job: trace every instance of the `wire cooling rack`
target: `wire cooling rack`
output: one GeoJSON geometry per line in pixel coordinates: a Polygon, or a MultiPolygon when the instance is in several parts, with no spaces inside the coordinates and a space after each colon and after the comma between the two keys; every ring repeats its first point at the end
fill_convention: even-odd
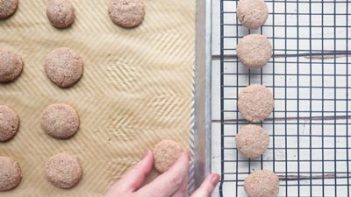
{"type": "Polygon", "coordinates": [[[351,101],[349,97],[351,93],[351,75],[349,66],[351,22],[351,3],[346,0],[276,0],[266,1],[269,9],[269,18],[265,25],[258,30],[251,31],[241,26],[236,16],[237,0],[220,0],[220,58],[221,88],[220,92],[221,100],[221,172],[222,178],[219,190],[221,196],[246,196],[243,187],[244,179],[255,169],[269,169],[275,171],[280,178],[280,191],[279,196],[351,196],[350,180],[351,156],[351,143],[350,118],[351,101]],[[261,158],[254,160],[249,160],[238,154],[234,140],[239,128],[247,123],[241,116],[237,109],[237,97],[241,89],[253,83],[260,83],[272,90],[275,100],[275,109],[271,116],[261,124],[270,132],[270,145],[268,150],[261,158]],[[268,64],[261,70],[248,70],[237,60],[235,47],[240,38],[250,33],[260,33],[266,35],[270,40],[273,46],[274,55],[268,64]]]}

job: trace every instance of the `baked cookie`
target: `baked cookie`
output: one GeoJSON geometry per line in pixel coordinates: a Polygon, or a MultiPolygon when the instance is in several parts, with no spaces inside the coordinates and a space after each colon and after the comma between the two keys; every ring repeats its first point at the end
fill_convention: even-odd
{"type": "Polygon", "coordinates": [[[258,34],[251,34],[246,36],[245,36],[241,39],[240,39],[236,49],[237,51],[237,55],[241,63],[243,63],[247,68],[252,69],[257,69],[261,68],[265,65],[266,65],[269,60],[271,57],[273,52],[272,47],[266,36],[258,34]]]}
{"type": "Polygon", "coordinates": [[[71,0],[49,0],[47,4],[47,8],[46,13],[49,20],[52,25],[53,26],[57,28],[64,28],[68,27],[72,25],[75,19],[75,13],[74,8],[71,2],[71,0]]]}
{"type": "Polygon", "coordinates": [[[135,27],[139,25],[143,22],[145,13],[145,8],[144,1],[142,0],[110,0],[108,11],[110,17],[113,22],[117,25],[126,28],[130,28],[135,27]]]}
{"type": "Polygon", "coordinates": [[[0,49],[0,82],[3,83],[7,83],[13,81],[18,78],[22,71],[24,63],[23,62],[21,57],[15,53],[5,49],[0,49]]]}
{"type": "Polygon", "coordinates": [[[252,172],[249,176],[245,178],[244,185],[244,189],[248,196],[253,197],[274,197],[278,196],[279,190],[279,178],[278,176],[274,174],[274,172],[267,170],[257,170],[253,172],[252,172]]]}
{"type": "Polygon", "coordinates": [[[44,111],[42,115],[41,124],[41,126],[46,133],[55,138],[60,139],[66,139],[71,137],[79,130],[80,122],[79,116],[77,112],[74,108],[69,105],[61,103],[56,103],[58,104],[53,104],[48,106],[44,111]]]}
{"type": "Polygon", "coordinates": [[[18,114],[12,109],[9,107],[5,105],[0,105],[0,142],[4,142],[9,140],[13,138],[16,134],[19,128],[19,123],[20,123],[18,114]]]}
{"type": "Polygon", "coordinates": [[[17,1],[19,0],[0,0],[0,19],[5,19],[13,15],[16,11],[18,7],[19,2],[17,1]]]}
{"type": "Polygon", "coordinates": [[[154,161],[155,161],[154,165],[157,170],[162,173],[163,172],[167,171],[175,162],[183,151],[180,145],[176,142],[172,140],[162,140],[155,146],[153,150],[154,156],[154,161]]]}
{"type": "Polygon", "coordinates": [[[66,88],[71,86],[78,82],[83,74],[83,70],[84,64],[82,59],[77,53],[72,50],[68,48],[58,48],[49,53],[46,58],[45,65],[45,70],[46,74],[50,80],[58,86],[62,88],[66,88]]]}
{"type": "Polygon", "coordinates": [[[0,191],[5,191],[10,190],[18,186],[20,183],[22,179],[22,174],[21,169],[18,162],[15,160],[9,157],[4,156],[0,156],[0,191]]]}
{"type": "Polygon", "coordinates": [[[235,141],[236,139],[236,146],[240,153],[246,157],[253,159],[258,157],[264,153],[267,149],[269,144],[269,137],[268,132],[261,127],[256,125],[250,124],[242,127],[239,132],[236,136],[235,141]]]}
{"type": "Polygon", "coordinates": [[[268,8],[266,4],[263,0],[241,0],[238,2],[237,9],[237,15],[242,25],[250,29],[256,29],[263,25],[266,21],[268,17],[268,8]]]}
{"type": "Polygon", "coordinates": [[[272,92],[264,86],[259,84],[255,84],[247,87],[240,91],[238,101],[238,109],[243,117],[247,120],[251,122],[259,122],[263,120],[269,116],[272,112],[274,107],[274,101],[272,92]]]}
{"type": "Polygon", "coordinates": [[[59,153],[49,158],[45,163],[45,175],[48,181],[53,185],[60,188],[67,189],[71,188],[78,184],[82,176],[83,172],[81,165],[77,157],[73,155],[66,153],[59,153]]]}

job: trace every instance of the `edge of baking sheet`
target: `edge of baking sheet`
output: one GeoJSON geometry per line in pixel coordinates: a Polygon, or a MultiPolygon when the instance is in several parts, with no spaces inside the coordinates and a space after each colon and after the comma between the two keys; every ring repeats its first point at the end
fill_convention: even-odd
{"type": "Polygon", "coordinates": [[[190,143],[192,152],[193,160],[190,170],[189,192],[191,192],[200,185],[206,175],[210,172],[211,166],[211,140],[210,138],[211,130],[211,61],[210,57],[211,51],[211,0],[197,0],[196,15],[196,44],[195,48],[196,52],[194,71],[194,84],[193,109],[192,116],[193,120],[191,141],[190,143]]]}

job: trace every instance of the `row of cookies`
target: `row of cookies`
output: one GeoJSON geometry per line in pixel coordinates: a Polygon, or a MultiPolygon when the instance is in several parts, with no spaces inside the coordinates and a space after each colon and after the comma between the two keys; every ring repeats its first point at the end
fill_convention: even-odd
{"type": "MultiPolygon", "coordinates": [[[[108,11],[109,15],[111,19],[115,24],[125,28],[130,28],[135,27],[139,25],[143,22],[145,13],[145,6],[143,0],[110,0],[108,11]]],[[[59,29],[70,27],[73,24],[76,17],[75,14],[75,10],[71,0],[48,0],[47,4],[46,13],[51,25],[59,29]]],[[[19,0],[0,0],[0,19],[6,19],[13,15],[16,11],[19,5],[19,0]]]]}
{"type": "MultiPolygon", "coordinates": [[[[44,173],[47,181],[51,183],[54,186],[63,189],[69,189],[73,187],[79,183],[83,175],[83,170],[82,165],[78,157],[69,153],[63,152],[52,156],[44,162],[44,173]]],[[[158,171],[162,173],[166,171],[173,165],[180,155],[184,150],[178,143],[172,140],[163,140],[157,143],[153,149],[154,159],[154,166],[158,171]]],[[[15,188],[22,182],[23,174],[20,165],[18,161],[11,157],[4,156],[0,156],[0,191],[7,191],[15,188]]]]}
{"type": "MultiPolygon", "coordinates": [[[[274,106],[274,98],[272,92],[263,85],[253,84],[243,89],[239,94],[237,106],[240,113],[245,119],[251,123],[261,122],[265,119],[272,113],[274,106]]],[[[265,35],[257,34],[251,34],[245,36],[239,41],[236,49],[238,58],[241,63],[249,69],[259,69],[266,65],[272,56],[273,52],[272,46],[265,35]]],[[[244,156],[250,159],[255,159],[262,155],[267,149],[269,145],[269,132],[260,126],[252,124],[248,124],[240,128],[235,138],[237,150],[244,156]]],[[[279,178],[275,173],[269,170],[255,170],[246,177],[244,183],[244,191],[250,196],[278,196],[279,190],[279,178]]],[[[264,25],[268,17],[268,8],[264,0],[240,0],[237,5],[237,16],[242,25],[250,29],[256,29],[264,25]]]]}
{"type": "MultiPolygon", "coordinates": [[[[68,153],[62,152],[54,155],[45,161],[44,168],[44,173],[46,178],[50,183],[59,188],[68,189],[74,187],[80,180],[83,174],[83,171],[79,159],[74,155],[68,153]]],[[[11,157],[4,156],[0,156],[0,191],[7,191],[13,189],[18,186],[21,182],[23,177],[23,173],[18,161],[11,157]]]]}
{"type": "MultiPolygon", "coordinates": [[[[41,118],[41,126],[44,131],[49,135],[57,139],[67,139],[73,136],[79,129],[80,125],[80,121],[78,112],[71,106],[67,104],[61,103],[56,103],[48,106],[44,111],[41,118]]],[[[6,142],[13,139],[19,129],[20,119],[17,113],[7,105],[0,105],[0,142],[6,142]]]]}
{"type": "MultiPolygon", "coordinates": [[[[68,48],[58,48],[50,52],[46,57],[44,64],[45,71],[47,76],[53,83],[62,88],[70,87],[79,81],[83,74],[84,68],[84,63],[82,59],[79,54],[68,48]]],[[[0,49],[0,82],[4,83],[8,83],[13,81],[19,77],[22,72],[24,65],[24,63],[21,56],[9,50],[5,49],[0,49]]]]}

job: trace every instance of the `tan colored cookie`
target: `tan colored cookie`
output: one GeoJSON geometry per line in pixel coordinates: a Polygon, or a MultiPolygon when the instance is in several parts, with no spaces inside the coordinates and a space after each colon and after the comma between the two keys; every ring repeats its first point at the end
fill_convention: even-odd
{"type": "Polygon", "coordinates": [[[183,150],[182,149],[180,145],[176,142],[172,140],[162,140],[155,146],[153,150],[155,163],[154,164],[156,169],[161,173],[166,171],[173,165],[180,155],[183,150]]]}
{"type": "Polygon", "coordinates": [[[83,73],[84,65],[83,61],[79,55],[72,50],[68,48],[58,48],[49,53],[46,58],[45,65],[45,71],[49,79],[54,83],[60,87],[65,88],[69,87],[73,85],[79,81],[83,73]]]}
{"type": "Polygon", "coordinates": [[[53,104],[48,106],[44,111],[42,115],[41,124],[41,126],[46,133],[55,138],[62,139],[66,139],[71,137],[72,136],[79,130],[80,122],[79,116],[77,112],[74,108],[69,105],[61,103],[57,103],[59,104],[53,104]]]}
{"type": "Polygon", "coordinates": [[[236,146],[240,153],[246,157],[253,159],[258,157],[264,153],[267,149],[269,144],[269,137],[268,132],[261,127],[256,125],[250,124],[242,127],[236,137],[236,146]]]}
{"type": "Polygon", "coordinates": [[[24,64],[21,57],[15,53],[5,49],[0,49],[0,81],[1,83],[5,83],[13,81],[18,78],[21,73],[23,68],[23,64],[24,64]]]}
{"type": "Polygon", "coordinates": [[[145,13],[145,8],[144,1],[142,0],[110,0],[108,11],[111,19],[115,24],[121,26],[121,27],[130,28],[135,27],[139,25],[143,22],[145,13]]]}
{"type": "Polygon", "coordinates": [[[249,176],[245,178],[244,185],[245,192],[251,197],[274,197],[278,196],[279,190],[279,177],[273,172],[269,170],[257,170],[253,172],[249,175],[249,176]]]}
{"type": "Polygon", "coordinates": [[[0,0],[0,19],[5,19],[13,15],[16,11],[18,7],[18,0],[0,0]]]}
{"type": "Polygon", "coordinates": [[[264,86],[259,84],[255,84],[249,86],[245,88],[239,93],[238,104],[238,109],[243,117],[247,120],[251,122],[258,122],[262,121],[266,118],[272,113],[274,106],[274,100],[272,92],[264,86]]]}
{"type": "Polygon", "coordinates": [[[22,172],[18,162],[15,160],[9,157],[4,156],[0,156],[0,191],[5,191],[10,190],[18,186],[20,183],[22,179],[22,172]]]}
{"type": "Polygon", "coordinates": [[[241,0],[238,2],[237,9],[237,15],[242,25],[248,28],[252,29],[256,29],[263,25],[266,21],[268,17],[268,8],[266,4],[263,0],[241,0]]]}
{"type": "Polygon", "coordinates": [[[66,153],[59,153],[49,158],[45,163],[45,174],[48,181],[55,186],[60,188],[67,189],[71,188],[78,184],[83,174],[83,169],[82,171],[81,165],[77,157],[73,155],[66,153]]]}
{"type": "Polygon", "coordinates": [[[0,105],[0,142],[4,142],[9,140],[13,138],[16,134],[18,130],[20,121],[19,122],[19,117],[17,113],[6,105],[0,105]]]}
{"type": "Polygon", "coordinates": [[[241,39],[240,39],[236,49],[237,51],[237,55],[241,63],[242,63],[247,67],[250,69],[257,69],[261,68],[265,65],[266,65],[272,55],[272,46],[268,40],[266,36],[257,34],[252,34],[245,36],[241,39]]]}
{"type": "Polygon", "coordinates": [[[74,8],[71,2],[71,0],[49,0],[47,4],[47,8],[46,13],[49,20],[52,25],[57,28],[64,28],[68,27],[72,25],[75,19],[75,15],[74,8]]]}

